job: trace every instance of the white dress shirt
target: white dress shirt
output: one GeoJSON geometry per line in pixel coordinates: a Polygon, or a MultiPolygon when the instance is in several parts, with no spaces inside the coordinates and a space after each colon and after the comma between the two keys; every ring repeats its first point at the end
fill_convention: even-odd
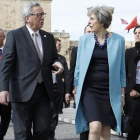
{"type": "Polygon", "coordinates": [[[136,84],[140,84],[140,59],[137,64],[136,75],[136,84]]]}
{"type": "Polygon", "coordinates": [[[33,34],[36,33],[37,33],[37,37],[36,35],[37,39],[37,40],[40,52],[42,56],[43,59],[43,50],[42,43],[41,36],[39,32],[39,30],[35,32],[29,27],[28,26],[27,24],[26,26],[30,34],[32,39],[33,39],[33,34]]]}
{"type": "Polygon", "coordinates": [[[3,52],[4,47],[3,45],[0,49],[2,50],[2,54],[3,52]]]}

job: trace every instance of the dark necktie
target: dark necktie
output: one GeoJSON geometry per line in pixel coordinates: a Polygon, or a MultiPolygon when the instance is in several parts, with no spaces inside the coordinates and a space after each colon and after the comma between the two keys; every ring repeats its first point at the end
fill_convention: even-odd
{"type": "Polygon", "coordinates": [[[0,61],[2,57],[2,50],[0,48],[0,61]]]}

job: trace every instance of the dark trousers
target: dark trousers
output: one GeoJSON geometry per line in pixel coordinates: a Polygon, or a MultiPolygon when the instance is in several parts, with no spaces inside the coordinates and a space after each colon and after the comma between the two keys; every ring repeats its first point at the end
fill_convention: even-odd
{"type": "Polygon", "coordinates": [[[58,124],[58,114],[61,113],[61,109],[63,97],[63,94],[60,94],[57,89],[57,84],[54,84],[53,87],[54,101],[54,106],[53,115],[51,121],[50,132],[50,136],[48,137],[53,138],[55,137],[55,130],[58,124]]]}
{"type": "Polygon", "coordinates": [[[55,137],[55,131],[56,127],[58,124],[58,113],[55,113],[54,111],[53,116],[51,121],[51,125],[50,136],[48,137],[53,138],[55,137]]]}
{"type": "Polygon", "coordinates": [[[88,140],[89,132],[90,131],[86,131],[80,134],[80,140],[88,140]]]}
{"type": "Polygon", "coordinates": [[[1,118],[0,129],[0,140],[2,140],[6,133],[10,122],[11,116],[11,105],[10,102],[8,106],[0,104],[0,114],[1,118]]]}
{"type": "Polygon", "coordinates": [[[51,123],[52,112],[50,100],[46,91],[44,83],[40,83],[42,84],[37,84],[37,85],[33,94],[30,100],[26,102],[15,103],[11,103],[13,110],[14,124],[14,128],[15,140],[48,140],[49,134],[50,123],[51,123]],[[31,132],[31,128],[33,128],[33,134],[31,132]],[[33,123],[33,127],[32,126],[33,123]]]}
{"type": "MultiPolygon", "coordinates": [[[[140,134],[140,110],[139,112],[140,108],[140,97],[136,98],[133,98],[128,95],[127,94],[128,109],[130,113],[131,123],[131,127],[127,137],[127,140],[137,140],[140,134]]],[[[137,85],[134,89],[140,93],[140,85],[137,85]]]]}

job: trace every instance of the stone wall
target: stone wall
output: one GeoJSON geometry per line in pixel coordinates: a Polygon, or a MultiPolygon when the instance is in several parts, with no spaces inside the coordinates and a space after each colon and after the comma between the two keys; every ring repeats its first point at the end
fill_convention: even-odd
{"type": "Polygon", "coordinates": [[[70,42],[69,41],[70,37],[69,33],[61,32],[50,32],[55,36],[53,37],[57,38],[61,40],[61,48],[62,46],[60,54],[64,56],[65,56],[66,60],[68,64],[68,68],[69,67],[70,57],[70,52],[71,54],[70,49],[70,42]]]}
{"type": "Polygon", "coordinates": [[[21,17],[21,10],[24,4],[29,1],[36,1],[40,2],[43,8],[45,13],[47,13],[47,15],[45,19],[45,23],[43,29],[46,31],[50,32],[51,30],[51,1],[53,0],[0,0],[0,6],[1,4],[0,13],[1,13],[0,20],[0,28],[2,28],[8,31],[8,30],[12,30],[20,27],[24,25],[23,21],[21,17]]]}

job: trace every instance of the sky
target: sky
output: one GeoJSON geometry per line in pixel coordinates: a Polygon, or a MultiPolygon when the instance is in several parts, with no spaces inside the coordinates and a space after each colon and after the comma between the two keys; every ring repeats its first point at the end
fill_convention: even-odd
{"type": "Polygon", "coordinates": [[[62,32],[62,30],[65,30],[65,32],[70,34],[70,40],[79,40],[80,36],[84,34],[84,27],[87,25],[89,18],[87,15],[87,8],[89,7],[96,6],[100,6],[104,5],[114,7],[113,19],[112,22],[111,31],[119,34],[123,36],[124,36],[125,40],[128,41],[134,41],[133,29],[132,28],[129,32],[124,30],[127,25],[121,24],[121,22],[120,18],[124,19],[125,20],[129,23],[133,20],[140,11],[140,0],[52,0],[51,11],[51,31],[54,32],[54,30],[58,30],[58,32],[62,32]]]}

